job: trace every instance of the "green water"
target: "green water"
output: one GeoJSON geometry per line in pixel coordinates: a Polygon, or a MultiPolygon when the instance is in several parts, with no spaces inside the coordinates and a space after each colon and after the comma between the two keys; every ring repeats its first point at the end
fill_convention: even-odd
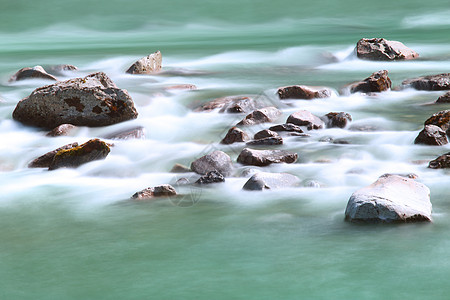
{"type": "Polygon", "coordinates": [[[386,132],[366,134],[337,131],[313,134],[312,141],[291,140],[285,147],[300,153],[300,162],[291,166],[272,166],[268,171],[293,173],[305,181],[312,179],[324,184],[320,189],[303,188],[257,193],[241,192],[245,178],[231,178],[222,186],[193,191],[184,190],[186,207],[171,199],[145,203],[131,203],[126,199],[140,189],[171,181],[175,176],[168,171],[176,161],[187,164],[211,147],[225,150],[235,159],[237,150],[216,144],[227,129],[242,117],[190,113],[192,107],[215,97],[246,93],[256,94],[275,103],[270,94],[278,86],[293,84],[327,85],[337,90],[345,84],[363,78],[380,69],[389,69],[394,85],[409,77],[450,71],[450,4],[446,1],[293,1],[53,1],[0,1],[0,121],[0,299],[448,299],[450,263],[448,173],[428,170],[425,165],[411,164],[412,160],[429,160],[449,150],[448,145],[436,148],[412,146],[412,141],[428,115],[447,107],[420,106],[436,99],[441,93],[411,92],[389,92],[377,97],[336,97],[328,102],[308,102],[282,107],[285,115],[302,108],[319,113],[344,110],[350,112],[355,120],[383,126],[386,132]],[[46,81],[8,84],[7,79],[21,67],[60,63],[76,64],[82,74],[103,70],[132,95],[141,116],[132,124],[144,126],[148,132],[145,140],[119,142],[106,160],[72,171],[29,170],[25,167],[31,159],[66,143],[103,134],[125,125],[101,129],[85,129],[73,137],[46,138],[43,131],[22,127],[11,120],[11,114],[17,102],[46,81]],[[345,206],[352,192],[372,182],[383,172],[415,172],[431,190],[434,223],[428,224],[410,224],[398,226],[357,226],[343,222],[345,206]],[[331,55],[348,54],[359,38],[376,36],[401,41],[420,52],[421,58],[415,62],[373,63],[340,59],[336,64],[331,55]],[[135,59],[161,49],[166,69],[174,72],[165,75],[131,78],[122,73],[135,59]],[[169,94],[162,92],[161,86],[181,83],[196,84],[199,90],[169,94]],[[350,145],[334,145],[317,142],[324,134],[352,140],[350,145]],[[319,159],[330,159],[330,164],[313,163],[319,159]]]}

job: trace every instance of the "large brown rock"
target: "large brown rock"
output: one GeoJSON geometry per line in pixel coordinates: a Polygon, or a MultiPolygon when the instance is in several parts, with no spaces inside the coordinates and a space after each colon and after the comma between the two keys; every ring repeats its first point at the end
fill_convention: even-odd
{"type": "Polygon", "coordinates": [[[216,150],[210,154],[205,155],[191,163],[190,169],[195,172],[201,175],[204,175],[212,171],[217,171],[225,176],[230,176],[233,169],[233,166],[230,157],[225,153],[221,151],[216,150]]]}
{"type": "Polygon", "coordinates": [[[31,68],[29,67],[23,68],[16,72],[9,80],[11,82],[23,80],[28,79],[44,79],[48,80],[57,81],[58,79],[54,76],[46,72],[42,66],[36,66],[31,68]]]}
{"type": "Polygon", "coordinates": [[[281,111],[274,107],[266,107],[254,111],[248,115],[241,121],[236,125],[252,125],[275,121],[281,114],[281,111]]]}
{"type": "Polygon", "coordinates": [[[131,198],[133,200],[148,200],[153,198],[164,197],[176,196],[177,195],[176,191],[171,185],[167,184],[165,184],[158,186],[154,187],[150,187],[143,190],[135,193],[131,198]]]}
{"type": "Polygon", "coordinates": [[[275,163],[292,163],[296,162],[299,154],[283,150],[256,150],[248,148],[244,148],[241,152],[237,159],[237,162],[246,165],[262,166],[266,166],[275,163]]]}
{"type": "Polygon", "coordinates": [[[353,193],[348,202],[345,212],[345,220],[353,222],[376,223],[405,222],[431,221],[432,206],[430,200],[430,190],[424,185],[418,182],[413,179],[397,175],[392,175],[386,174],[370,185],[360,189],[353,193]]]}
{"type": "Polygon", "coordinates": [[[308,130],[318,129],[322,129],[324,126],[324,122],[318,117],[314,115],[310,112],[305,110],[301,110],[294,113],[289,116],[286,122],[287,123],[291,123],[295,125],[302,126],[306,126],[308,130]]]}
{"type": "Polygon", "coordinates": [[[29,163],[28,167],[31,168],[49,168],[55,156],[60,150],[64,150],[71,149],[78,146],[78,143],[74,143],[68,144],[58,148],[43,155],[35,159],[31,162],[29,163]]]}
{"type": "Polygon", "coordinates": [[[116,86],[106,74],[102,72],[98,72],[87,76],[83,78],[77,78],[59,82],[39,88],[33,91],[31,95],[21,100],[17,105],[13,113],[13,118],[18,121],[26,125],[48,128],[51,129],[63,124],[67,123],[78,126],[105,126],[136,118],[138,114],[131,98],[126,90],[120,89],[116,86]]]}
{"type": "Polygon", "coordinates": [[[440,128],[448,133],[448,131],[450,127],[450,110],[445,110],[434,114],[424,122],[424,125],[434,125],[440,127],[440,128]]]}
{"type": "Polygon", "coordinates": [[[253,98],[246,96],[227,96],[225,97],[217,98],[202,105],[193,110],[199,112],[208,112],[216,109],[220,109],[219,112],[222,113],[248,113],[262,106],[253,98]]]}
{"type": "Polygon", "coordinates": [[[239,142],[244,142],[249,140],[249,136],[242,130],[236,127],[231,127],[233,128],[230,128],[226,135],[222,140],[220,143],[223,144],[231,144],[239,142]]]}
{"type": "Polygon", "coordinates": [[[434,125],[426,125],[423,130],[419,133],[414,142],[414,144],[436,145],[439,146],[444,145],[448,143],[448,138],[447,140],[446,132],[439,127],[434,125]]]}
{"type": "Polygon", "coordinates": [[[439,169],[450,168],[450,152],[448,153],[446,153],[433,160],[429,162],[428,168],[435,169],[439,169]]]}
{"type": "Polygon", "coordinates": [[[303,99],[308,100],[316,98],[326,98],[330,97],[332,93],[331,89],[323,87],[316,87],[300,85],[290,86],[282,87],[278,88],[277,93],[280,99],[303,99]]]}
{"type": "Polygon", "coordinates": [[[71,168],[75,168],[81,165],[92,161],[105,159],[110,151],[110,147],[104,142],[98,139],[93,139],[79,146],[64,150],[61,150],[56,153],[49,167],[49,170],[53,170],[64,167],[71,168]]]}
{"type": "Polygon", "coordinates": [[[417,90],[427,90],[431,91],[440,90],[450,90],[450,73],[441,73],[443,74],[432,75],[409,79],[402,81],[402,87],[404,88],[411,87],[417,90]]]}
{"type": "Polygon", "coordinates": [[[162,56],[160,51],[158,51],[151,54],[140,59],[130,66],[126,73],[133,74],[149,74],[156,73],[160,71],[162,67],[162,56]]]}
{"type": "Polygon", "coordinates": [[[391,88],[392,83],[388,75],[388,70],[382,70],[377,72],[376,72],[371,75],[363,80],[349,85],[350,92],[353,93],[359,92],[366,93],[380,92],[385,91],[391,88]]]}
{"type": "Polygon", "coordinates": [[[361,59],[381,61],[392,60],[407,60],[419,58],[419,54],[407,47],[403,43],[396,41],[390,41],[383,38],[370,38],[372,39],[363,38],[357,42],[356,51],[357,57],[361,59]]]}

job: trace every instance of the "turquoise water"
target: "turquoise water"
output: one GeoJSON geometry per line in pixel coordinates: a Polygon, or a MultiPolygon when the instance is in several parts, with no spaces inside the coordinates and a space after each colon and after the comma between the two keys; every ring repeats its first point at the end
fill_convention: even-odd
{"type": "MultiPolygon", "coordinates": [[[[281,102],[274,96],[277,87],[292,84],[325,85],[337,90],[347,83],[364,78],[376,70],[387,69],[395,86],[408,77],[450,71],[450,6],[447,1],[362,2],[358,1],[226,1],[164,1],[84,1],[68,2],[45,0],[41,1],[1,1],[0,22],[0,245],[0,299],[448,299],[450,208],[447,189],[450,179],[448,172],[426,169],[427,161],[449,151],[450,146],[432,147],[412,145],[427,116],[447,106],[422,106],[437,99],[443,92],[391,91],[376,95],[335,96],[325,100],[281,102]],[[295,110],[306,109],[318,115],[334,111],[346,111],[352,115],[354,124],[378,126],[379,132],[362,132],[334,129],[312,132],[309,139],[286,138],[282,148],[297,152],[300,158],[297,164],[266,167],[269,172],[289,172],[298,176],[304,183],[302,187],[259,193],[240,191],[247,178],[234,177],[219,185],[202,189],[180,188],[181,198],[131,204],[128,199],[133,193],[147,187],[176,181],[179,177],[169,172],[174,163],[190,164],[197,157],[216,149],[224,150],[235,160],[243,145],[232,147],[218,144],[229,127],[237,123],[243,116],[191,112],[193,107],[216,97],[249,93],[283,110],[282,121],[295,110]],[[24,127],[12,120],[11,114],[18,101],[46,82],[37,80],[8,84],[9,77],[23,66],[73,64],[79,67],[79,72],[64,74],[60,79],[83,76],[96,71],[105,71],[118,86],[129,91],[139,112],[139,119],[103,128],[81,128],[69,137],[47,138],[43,130],[24,127]],[[396,226],[361,226],[345,223],[343,217],[348,198],[357,189],[371,183],[385,172],[414,173],[430,188],[434,222],[430,224],[411,224],[396,226]],[[47,171],[25,167],[33,158],[67,143],[106,135],[133,126],[144,126],[146,139],[118,141],[106,160],[91,163],[74,170],[47,171]],[[352,57],[353,47],[361,37],[382,37],[403,42],[421,54],[419,60],[408,62],[365,62],[352,57]],[[152,76],[131,76],[123,73],[134,60],[157,50],[163,53],[164,74],[152,76]],[[168,91],[163,88],[177,84],[196,84],[197,90],[168,91]],[[348,140],[350,144],[340,145],[320,141],[325,137],[348,140]],[[310,180],[320,183],[321,188],[307,188],[310,180]]],[[[238,175],[246,168],[238,165],[238,175]]]]}

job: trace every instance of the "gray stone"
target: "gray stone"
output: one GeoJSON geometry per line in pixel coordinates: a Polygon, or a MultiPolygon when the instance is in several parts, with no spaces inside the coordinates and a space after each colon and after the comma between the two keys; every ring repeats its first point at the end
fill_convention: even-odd
{"type": "Polygon", "coordinates": [[[326,98],[330,97],[332,93],[331,89],[323,87],[316,87],[300,85],[290,86],[282,87],[278,88],[277,93],[280,99],[303,99],[308,100],[316,98],[326,98]]]}
{"type": "Polygon", "coordinates": [[[430,200],[430,190],[424,185],[412,179],[396,175],[385,175],[380,177],[377,181],[366,187],[360,189],[353,193],[348,202],[345,214],[345,220],[353,222],[367,222],[371,223],[386,222],[406,222],[431,221],[431,214],[432,206],[430,200]]]}
{"type": "Polygon", "coordinates": [[[225,181],[225,177],[220,173],[216,171],[211,171],[206,174],[200,177],[196,182],[196,184],[207,184],[224,182],[225,181]]]}
{"type": "Polygon", "coordinates": [[[196,108],[194,111],[199,112],[206,112],[218,109],[220,113],[248,113],[253,111],[261,106],[258,102],[251,97],[245,96],[227,96],[225,97],[217,98],[202,105],[196,108]]]}
{"type": "Polygon", "coordinates": [[[44,79],[48,80],[57,81],[58,79],[54,76],[48,73],[44,70],[42,66],[36,66],[31,68],[29,67],[23,68],[16,72],[9,80],[9,82],[11,82],[23,80],[28,79],[44,79]]]}
{"type": "Polygon", "coordinates": [[[356,51],[357,57],[361,59],[381,61],[392,60],[407,60],[419,58],[419,54],[407,47],[403,43],[396,41],[390,41],[383,38],[374,38],[370,39],[364,38],[357,42],[356,51]]]}
{"type": "Polygon", "coordinates": [[[167,184],[165,184],[158,186],[154,187],[150,187],[136,193],[130,198],[133,200],[148,200],[153,198],[164,197],[176,196],[177,195],[176,191],[171,185],[167,184]]]}
{"type": "Polygon", "coordinates": [[[39,88],[33,91],[31,95],[21,100],[17,105],[13,113],[13,118],[18,121],[26,125],[48,128],[54,128],[62,124],[70,124],[78,126],[106,126],[136,118],[138,114],[131,98],[126,90],[120,89],[115,85],[105,73],[99,72],[87,76],[83,78],[77,78],[59,82],[39,88]]]}
{"type": "Polygon", "coordinates": [[[244,148],[241,152],[237,159],[237,162],[246,165],[262,166],[266,166],[275,163],[293,163],[297,161],[298,155],[299,154],[283,150],[257,150],[248,148],[244,148]]]}
{"type": "Polygon", "coordinates": [[[295,125],[302,126],[306,126],[308,130],[318,129],[322,129],[324,126],[324,122],[318,117],[314,115],[310,112],[305,110],[301,110],[294,113],[289,116],[286,122],[287,123],[291,123],[295,125]]]}
{"type": "Polygon", "coordinates": [[[433,145],[439,146],[444,145],[448,143],[448,138],[447,140],[446,132],[439,127],[434,125],[426,125],[423,130],[419,133],[414,142],[414,144],[418,144],[433,145]]]}
{"type": "Polygon", "coordinates": [[[254,111],[250,114],[246,116],[243,120],[238,123],[237,125],[252,125],[275,121],[281,114],[281,111],[274,107],[264,107],[266,108],[259,109],[254,111]]]}
{"type": "Polygon", "coordinates": [[[160,71],[162,67],[162,56],[160,51],[158,51],[151,54],[140,59],[130,66],[126,73],[133,74],[149,74],[156,73],[160,71]]]}
{"type": "Polygon", "coordinates": [[[254,191],[256,190],[275,189],[293,187],[299,185],[301,181],[298,177],[287,173],[274,173],[260,172],[255,174],[247,181],[243,187],[244,190],[249,190],[254,191]]]}
{"type": "Polygon", "coordinates": [[[190,169],[195,172],[201,175],[204,175],[212,171],[217,171],[225,176],[230,176],[233,169],[233,164],[232,166],[231,158],[225,153],[221,151],[216,150],[210,154],[205,155],[191,163],[190,169]]]}
{"type": "Polygon", "coordinates": [[[402,82],[402,87],[404,88],[411,87],[417,90],[427,90],[431,91],[431,90],[435,91],[440,90],[450,90],[450,73],[443,73],[441,74],[433,75],[418,77],[419,78],[408,79],[402,82]]]}

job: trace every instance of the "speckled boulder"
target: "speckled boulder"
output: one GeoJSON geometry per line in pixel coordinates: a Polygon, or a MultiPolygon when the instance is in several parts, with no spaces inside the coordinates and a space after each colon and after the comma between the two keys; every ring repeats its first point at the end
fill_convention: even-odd
{"type": "Polygon", "coordinates": [[[130,66],[126,73],[133,74],[149,74],[156,73],[160,71],[162,67],[162,56],[160,51],[158,51],[151,54],[140,59],[130,66]]]}
{"type": "Polygon", "coordinates": [[[357,42],[356,49],[356,53],[358,58],[362,59],[379,61],[396,60],[406,60],[415,59],[419,57],[418,53],[407,47],[402,43],[397,41],[393,41],[387,40],[383,38],[363,38],[357,42]]]}

